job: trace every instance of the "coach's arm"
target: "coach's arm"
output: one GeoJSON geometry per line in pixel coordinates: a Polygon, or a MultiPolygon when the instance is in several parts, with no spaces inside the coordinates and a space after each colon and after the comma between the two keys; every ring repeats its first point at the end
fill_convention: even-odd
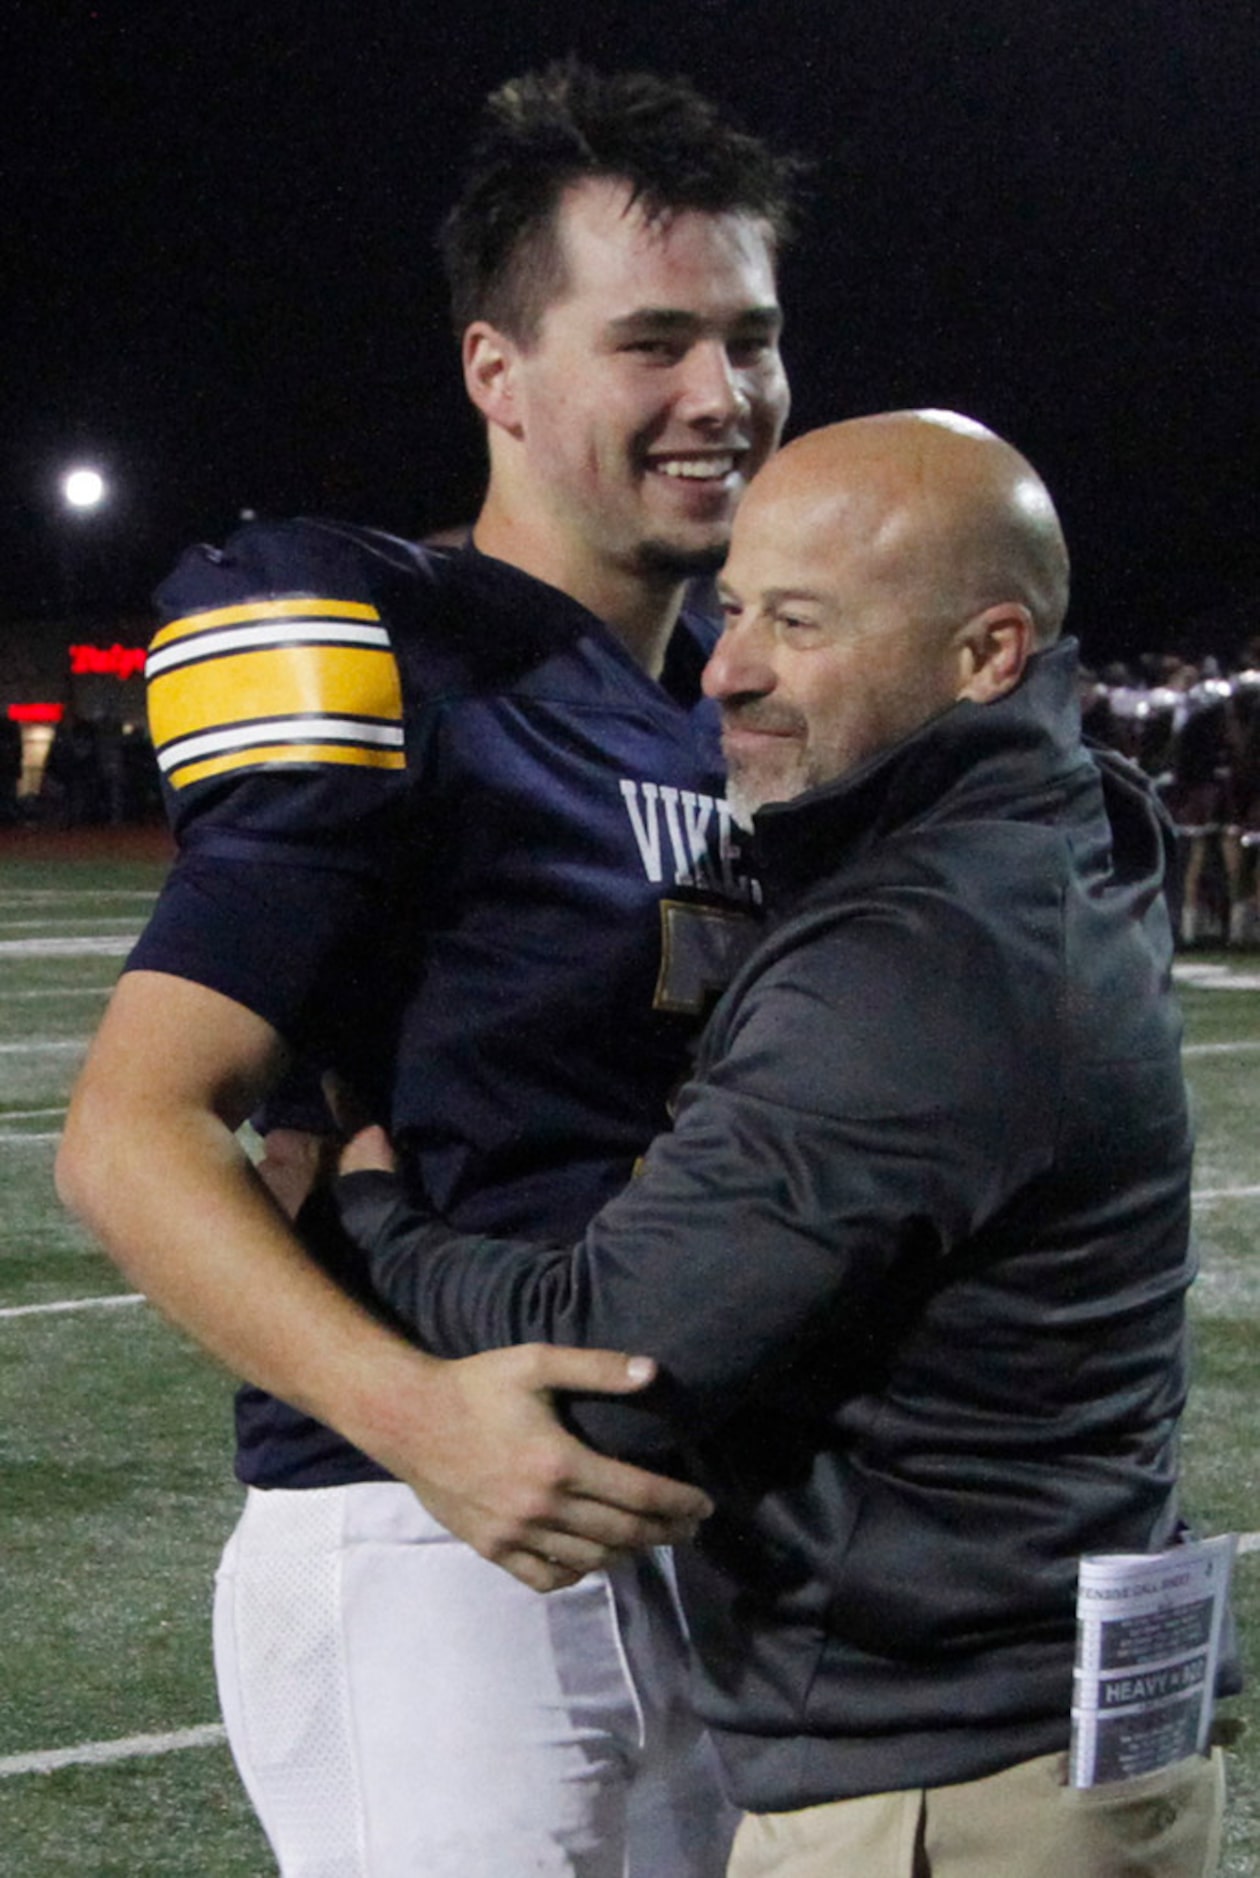
{"type": "Polygon", "coordinates": [[[238,1143],[235,1132],[277,1080],[287,1061],[282,1039],[257,1013],[206,987],[165,973],[136,971],[123,974],[75,1089],[57,1162],[57,1191],[93,1231],[130,1281],[228,1368],[334,1428],[411,1487],[449,1529],[537,1590],[569,1583],[621,1551],[688,1537],[709,1504],[696,1490],[596,1455],[563,1430],[551,1407],[552,1390],[634,1391],[652,1367],[615,1353],[532,1347],[459,1362],[442,1362],[417,1350],[342,1292],[310,1258],[238,1143]]]}
{"type": "Polygon", "coordinates": [[[572,1399],[565,1412],[583,1438],[624,1459],[706,1478],[731,1418],[779,1405],[800,1376],[820,1367],[843,1389],[897,1318],[890,1307],[927,1272],[935,1272],[1045,1166],[1054,1138],[1041,1119],[1051,1110],[1053,1064],[1031,1065],[995,988],[996,970],[958,970],[974,953],[951,926],[926,941],[912,901],[891,895],[886,917],[838,918],[795,951],[770,952],[765,970],[712,1018],[697,1076],[679,1092],[674,1128],[651,1145],[638,1176],[594,1217],[577,1245],[562,1247],[459,1234],[419,1206],[390,1168],[388,1141],[371,1129],[347,1148],[337,1189],[343,1224],[367,1255],[374,1286],[426,1349],[451,1358],[538,1338],[598,1347],[612,1343],[649,1352],[660,1366],[654,1386],[633,1397],[572,1399]],[[906,987],[949,982],[950,998],[934,1000],[932,1049],[924,1050],[919,999],[906,987]]]}

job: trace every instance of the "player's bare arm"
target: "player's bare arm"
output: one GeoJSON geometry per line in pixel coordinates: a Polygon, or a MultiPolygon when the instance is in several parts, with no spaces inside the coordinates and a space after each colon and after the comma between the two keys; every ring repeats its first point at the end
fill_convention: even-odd
{"type": "Polygon", "coordinates": [[[263,1018],[212,990],[163,973],[134,972],[121,979],[76,1088],[57,1165],[58,1189],[126,1274],[169,1318],[237,1373],[332,1425],[412,1487],[441,1521],[485,1556],[539,1590],[570,1582],[624,1550],[689,1536],[708,1504],[695,1490],[595,1455],[559,1426],[549,1402],[557,1388],[628,1392],[643,1382],[624,1356],[596,1351],[513,1350],[448,1364],[417,1351],[346,1296],[310,1259],[236,1140],[236,1131],[285,1065],[284,1044],[263,1018]]]}

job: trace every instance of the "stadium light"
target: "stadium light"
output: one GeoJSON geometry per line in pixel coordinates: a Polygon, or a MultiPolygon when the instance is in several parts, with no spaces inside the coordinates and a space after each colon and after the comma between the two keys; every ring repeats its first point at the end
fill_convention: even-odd
{"type": "Polygon", "coordinates": [[[92,512],[104,502],[107,492],[105,480],[98,470],[89,466],[76,466],[63,475],[61,483],[62,496],[67,506],[79,513],[92,512]]]}

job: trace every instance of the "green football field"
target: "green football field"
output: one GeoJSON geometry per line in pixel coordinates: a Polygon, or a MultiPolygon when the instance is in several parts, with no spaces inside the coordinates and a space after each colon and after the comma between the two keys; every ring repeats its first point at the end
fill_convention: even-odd
{"type": "MultiPolygon", "coordinates": [[[[261,1878],[275,1869],[240,1791],[218,1725],[208,1646],[210,1582],[239,1497],[230,1474],[230,1381],[143,1305],[55,1202],[51,1178],[55,1146],[75,1068],[161,876],[156,861],[30,859],[19,842],[0,852],[0,1377],[0,1873],[4,1877],[261,1878]]],[[[1254,1382],[1260,1318],[1260,958],[1194,955],[1179,966],[1200,1139],[1196,1186],[1203,1273],[1193,1295],[1197,1381],[1185,1440],[1188,1512],[1203,1533],[1260,1529],[1260,1394],[1254,1382]]],[[[1260,1873],[1260,1701],[1254,1687],[1221,1710],[1240,1735],[1230,1750],[1231,1793],[1224,1872],[1233,1878],[1260,1873]]],[[[1260,1678],[1260,1554],[1245,1554],[1236,1568],[1236,1603],[1249,1670],[1260,1678]]]]}

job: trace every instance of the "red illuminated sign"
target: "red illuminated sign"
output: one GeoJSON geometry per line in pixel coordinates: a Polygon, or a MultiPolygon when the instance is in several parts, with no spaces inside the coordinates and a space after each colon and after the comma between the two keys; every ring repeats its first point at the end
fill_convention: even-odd
{"type": "Polygon", "coordinates": [[[27,704],[14,704],[7,707],[7,715],[11,721],[19,723],[42,723],[55,724],[60,723],[64,715],[64,706],[58,703],[31,703],[27,704]]]}
{"type": "Polygon", "coordinates": [[[69,648],[72,676],[97,675],[113,676],[121,680],[142,674],[144,669],[146,654],[144,649],[139,647],[125,647],[116,643],[108,648],[82,644],[72,644],[69,648]]]}

